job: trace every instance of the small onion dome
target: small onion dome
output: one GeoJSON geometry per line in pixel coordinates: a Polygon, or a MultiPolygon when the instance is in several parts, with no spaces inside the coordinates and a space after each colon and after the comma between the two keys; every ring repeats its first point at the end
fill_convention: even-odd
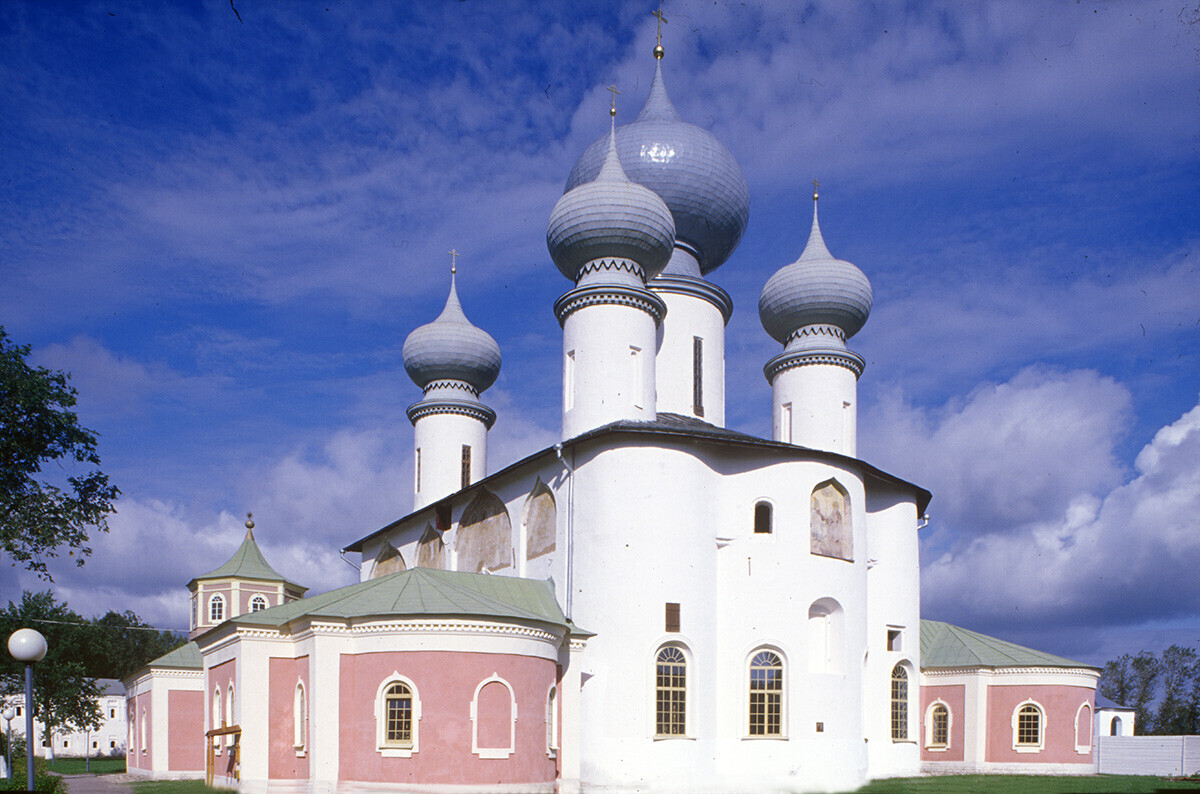
{"type": "Polygon", "coordinates": [[[547,244],[551,257],[563,275],[573,282],[577,282],[584,265],[600,259],[622,258],[634,262],[641,268],[643,282],[661,273],[673,252],[675,229],[671,213],[661,198],[648,188],[630,181],[624,172],[617,154],[614,133],[610,132],[608,154],[594,179],[578,185],[561,197],[552,211],[547,231],[547,244]]]}
{"type": "MultiPolygon", "coordinates": [[[[616,129],[616,143],[621,162],[629,179],[647,187],[663,198],[673,214],[676,238],[684,246],[694,250],[701,273],[708,274],[727,260],[742,238],[749,217],[749,195],[746,181],[733,155],[709,132],[682,120],[670,100],[662,78],[661,61],[657,61],[655,75],[646,104],[634,122],[616,129]]],[[[607,142],[602,138],[590,144],[569,174],[564,193],[596,177],[604,160],[607,142]]]]}
{"type": "Polygon", "coordinates": [[[805,326],[823,324],[838,327],[848,339],[860,330],[868,318],[872,304],[872,289],[866,276],[858,267],[844,260],[835,259],[828,250],[822,237],[817,220],[816,198],[814,194],[814,210],[812,230],[805,249],[797,261],[780,269],[767,282],[760,295],[759,308],[760,319],[765,330],[780,343],[786,344],[791,334],[805,326]]]}
{"type": "Polygon", "coordinates": [[[456,291],[454,275],[445,307],[437,319],[414,330],[405,341],[402,353],[405,369],[415,384],[423,389],[436,380],[463,380],[478,392],[484,391],[495,382],[502,364],[498,345],[488,333],[470,323],[463,312],[456,291]]]}

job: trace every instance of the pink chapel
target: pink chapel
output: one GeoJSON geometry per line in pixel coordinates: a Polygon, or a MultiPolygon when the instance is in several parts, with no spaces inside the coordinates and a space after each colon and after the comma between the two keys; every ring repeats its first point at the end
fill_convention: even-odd
{"type": "Polygon", "coordinates": [[[315,596],[270,567],[251,530],[229,562],[190,581],[191,641],[127,678],[128,771],[153,778],[198,778],[245,791],[846,791],[878,778],[949,772],[1093,773],[1096,669],[919,616],[918,540],[931,494],[857,457],[857,384],[866,362],[846,345],[868,320],[874,297],[865,271],[832,255],[819,229],[815,191],[808,244],[764,283],[757,310],[764,329],[781,346],[762,368],[771,397],[772,437],[760,438],[725,428],[725,329],[734,304],[712,277],[738,246],[750,215],[747,182],[729,150],[710,133],[680,118],[667,93],[660,43],[646,103],[633,122],[613,126],[581,154],[548,218],[547,248],[566,290],[549,310],[562,325],[562,441],[492,473],[486,470],[488,431],[501,418],[480,397],[497,379],[502,359],[495,339],[467,319],[452,276],[442,312],[407,337],[402,360],[421,397],[406,411],[414,429],[412,512],[347,544],[341,551],[361,558],[360,582],[315,596]]]}

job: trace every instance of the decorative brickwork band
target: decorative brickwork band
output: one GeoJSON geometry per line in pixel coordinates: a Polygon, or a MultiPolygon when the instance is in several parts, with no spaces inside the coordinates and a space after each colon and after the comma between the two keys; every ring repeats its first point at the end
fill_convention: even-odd
{"type": "Polygon", "coordinates": [[[815,324],[804,326],[793,332],[788,336],[786,345],[790,346],[799,341],[816,340],[825,337],[831,337],[837,340],[843,345],[845,344],[845,334],[843,330],[835,325],[825,324],[815,324]]]}
{"type": "Polygon", "coordinates": [[[729,323],[733,308],[732,300],[726,291],[702,278],[692,276],[672,274],[660,274],[647,284],[648,288],[657,293],[675,293],[703,299],[714,305],[722,314],[725,324],[729,323]]]}
{"type": "Polygon", "coordinates": [[[449,399],[439,399],[437,400],[423,400],[413,404],[407,410],[407,416],[414,425],[418,420],[427,416],[438,414],[457,414],[476,419],[484,423],[489,431],[496,419],[496,411],[477,401],[473,401],[449,399]]]}
{"type": "Polygon", "coordinates": [[[457,389],[465,392],[474,398],[478,398],[478,391],[465,381],[452,379],[443,379],[430,382],[423,390],[423,394],[427,395],[432,391],[446,389],[457,389]]]}
{"type": "Polygon", "coordinates": [[[643,270],[639,264],[632,260],[624,258],[610,258],[593,260],[584,265],[579,271],[577,279],[581,279],[587,274],[595,272],[612,271],[624,271],[636,276],[639,280],[644,281],[645,277],[643,270]]]}
{"type": "Polygon", "coordinates": [[[815,350],[787,351],[771,359],[764,368],[764,374],[768,382],[772,382],[777,375],[783,371],[797,367],[813,365],[831,365],[843,367],[853,372],[856,378],[860,377],[865,367],[865,362],[860,356],[847,350],[824,349],[826,350],[815,350]]]}
{"type": "Polygon", "coordinates": [[[574,289],[559,298],[554,307],[555,313],[560,325],[564,325],[567,317],[575,311],[588,306],[608,304],[629,306],[644,311],[652,317],[657,325],[666,314],[666,304],[650,291],[640,288],[615,285],[595,285],[574,289]]]}

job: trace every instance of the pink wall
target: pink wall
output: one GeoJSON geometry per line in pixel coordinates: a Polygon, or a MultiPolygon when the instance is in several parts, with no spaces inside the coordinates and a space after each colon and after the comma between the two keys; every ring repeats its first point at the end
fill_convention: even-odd
{"type": "Polygon", "coordinates": [[[168,767],[169,771],[192,771],[203,770],[205,766],[204,753],[204,696],[202,692],[186,691],[169,691],[168,696],[168,767]]]}
{"type": "Polygon", "coordinates": [[[340,778],[344,781],[441,784],[515,784],[554,781],[557,763],[547,755],[545,718],[547,694],[556,677],[557,663],[545,659],[501,654],[416,651],[342,655],[340,673],[340,778]],[[470,705],[478,684],[495,674],[506,680],[513,689],[517,711],[515,752],[508,759],[480,759],[471,752],[472,740],[470,705]],[[409,758],[383,758],[378,749],[374,702],[380,686],[395,670],[414,683],[423,713],[418,724],[418,750],[409,758]]]}
{"type": "Polygon", "coordinates": [[[137,768],[143,768],[141,753],[139,729],[140,716],[136,697],[129,697],[126,702],[128,731],[127,766],[137,768]]]}
{"type": "MultiPolygon", "coordinates": [[[[208,669],[207,685],[204,695],[207,710],[213,708],[213,694],[216,688],[220,687],[220,710],[215,714],[210,714],[209,727],[222,727],[236,724],[237,715],[240,711],[243,694],[236,683],[236,659],[232,659],[208,669]],[[231,682],[234,686],[235,696],[234,708],[235,714],[227,714],[228,693],[231,682]]],[[[217,776],[232,776],[234,772],[234,758],[231,749],[234,737],[228,736],[217,737],[214,765],[214,771],[217,776]]]]}
{"type": "Polygon", "coordinates": [[[509,748],[512,730],[511,711],[512,698],[507,688],[497,680],[484,685],[477,695],[477,745],[481,748],[509,748]]]}
{"type": "Polygon", "coordinates": [[[961,685],[947,685],[943,686],[921,686],[921,760],[936,761],[960,761],[964,760],[965,728],[965,687],[961,685]],[[929,726],[926,718],[930,705],[939,699],[945,703],[950,713],[949,745],[946,750],[931,751],[928,747],[929,737],[927,733],[929,726]]]}
{"type": "Polygon", "coordinates": [[[311,707],[311,690],[309,686],[309,656],[304,656],[296,659],[274,658],[269,659],[269,709],[271,716],[269,729],[268,774],[270,779],[307,779],[309,772],[309,756],[312,751],[313,734],[306,728],[306,747],[303,755],[298,757],[294,742],[294,708],[297,683],[304,682],[306,698],[311,707]]]}
{"type": "Polygon", "coordinates": [[[987,762],[1030,763],[1067,763],[1090,764],[1093,759],[1091,751],[1081,754],[1075,752],[1075,717],[1081,704],[1086,703],[1094,707],[1094,689],[1087,687],[1075,687],[1060,685],[1024,686],[989,686],[987,697],[987,725],[988,729],[986,758],[987,762]],[[1018,705],[1027,700],[1033,700],[1042,707],[1045,719],[1043,750],[1036,753],[1018,753],[1013,748],[1012,716],[1018,705]]]}
{"type": "Polygon", "coordinates": [[[268,606],[274,606],[278,604],[277,587],[268,585],[259,585],[242,583],[240,586],[240,592],[238,608],[236,614],[246,614],[250,612],[250,600],[255,594],[260,594],[267,598],[268,606]]]}

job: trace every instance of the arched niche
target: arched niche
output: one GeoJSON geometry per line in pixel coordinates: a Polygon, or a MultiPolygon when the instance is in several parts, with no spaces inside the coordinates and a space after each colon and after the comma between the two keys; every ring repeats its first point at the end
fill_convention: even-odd
{"type": "Polygon", "coordinates": [[[389,541],[385,541],[384,545],[380,552],[375,559],[372,569],[372,578],[377,578],[406,570],[406,564],[401,554],[389,541]]]}
{"type": "Polygon", "coordinates": [[[811,673],[839,675],[843,673],[844,645],[844,610],[838,602],[831,598],[821,598],[811,604],[808,613],[808,635],[809,669],[811,673]]]}
{"type": "Polygon", "coordinates": [[[446,566],[445,557],[445,547],[441,533],[437,531],[432,524],[427,524],[424,532],[419,540],[416,565],[425,568],[444,570],[446,566]]]}
{"type": "Polygon", "coordinates": [[[455,550],[457,557],[457,570],[467,572],[495,571],[512,565],[512,534],[510,517],[504,504],[497,496],[485,488],[481,488],[464,511],[460,520],[455,543],[455,550]]]}
{"type": "Polygon", "coordinates": [[[526,546],[526,559],[533,559],[555,550],[557,521],[554,495],[539,477],[524,505],[522,521],[525,528],[526,546]]]}
{"type": "Polygon", "coordinates": [[[810,550],[812,554],[852,561],[853,555],[850,502],[847,491],[833,478],[817,485],[812,492],[810,503],[810,531],[811,535],[810,550]]]}

